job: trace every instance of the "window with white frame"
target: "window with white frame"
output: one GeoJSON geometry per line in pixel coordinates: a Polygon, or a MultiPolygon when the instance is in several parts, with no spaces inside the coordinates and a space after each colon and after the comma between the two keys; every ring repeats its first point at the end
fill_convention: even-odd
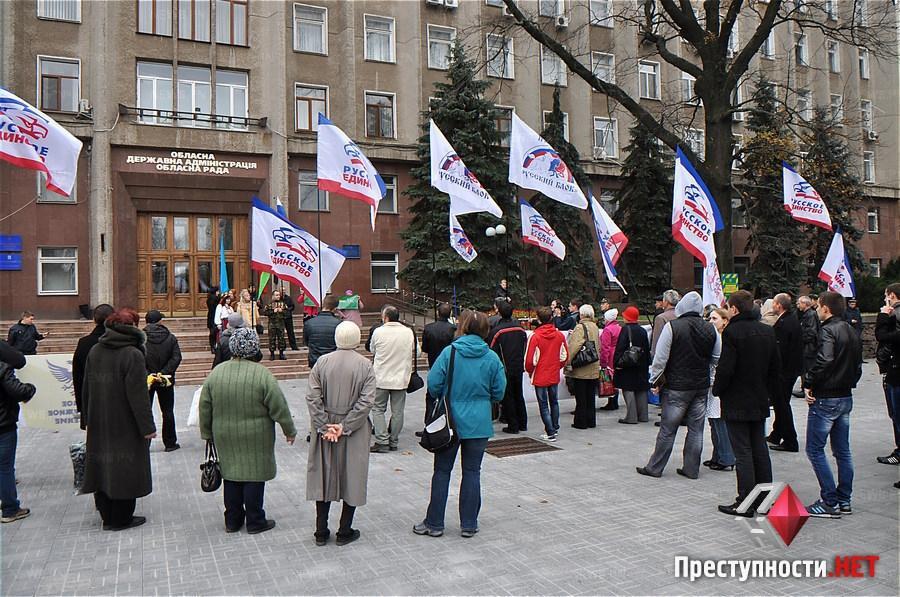
{"type": "Polygon", "coordinates": [[[394,214],[398,213],[397,194],[397,177],[393,175],[380,175],[385,185],[386,192],[384,196],[378,204],[377,213],[382,214],[394,214]]]}
{"type": "Polygon", "coordinates": [[[859,75],[861,79],[866,79],[866,80],[870,78],[870,69],[869,50],[867,49],[861,48],[858,50],[859,54],[859,75]]]}
{"type": "Polygon", "coordinates": [[[739,170],[743,164],[743,154],[744,136],[740,134],[732,134],[733,144],[732,170],[739,170]]]}
{"type": "Polygon", "coordinates": [[[500,146],[504,148],[509,148],[510,144],[512,117],[514,110],[512,107],[508,107],[496,106],[497,114],[495,121],[496,129],[500,137],[500,146]]]}
{"type": "Polygon", "coordinates": [[[45,111],[74,113],[78,112],[80,95],[80,61],[76,59],[38,56],[39,72],[39,86],[40,108],[45,111]]]}
{"type": "Polygon", "coordinates": [[[177,67],[177,111],[190,113],[190,115],[178,116],[178,124],[182,126],[195,127],[208,127],[210,123],[209,115],[211,111],[211,72],[209,68],[192,66],[181,66],[177,67]]]}
{"type": "Polygon", "coordinates": [[[732,93],[732,106],[735,110],[732,114],[732,121],[742,121],[745,119],[745,115],[741,105],[743,101],[742,84],[740,80],[732,93]]]}
{"type": "Polygon", "coordinates": [[[861,128],[865,131],[870,131],[874,130],[874,113],[872,101],[867,99],[860,99],[860,122],[861,128]]]}
{"type": "Polygon", "coordinates": [[[732,228],[746,228],[747,226],[746,214],[740,197],[732,197],[731,201],[732,207],[732,228]]]}
{"type": "Polygon", "coordinates": [[[38,247],[38,295],[78,295],[78,250],[74,247],[38,247]]]}
{"type": "Polygon", "coordinates": [[[796,108],[797,112],[801,119],[808,121],[812,115],[812,107],[810,99],[810,91],[806,90],[799,90],[797,93],[796,108]]]}
{"type": "Polygon", "coordinates": [[[867,211],[867,233],[880,233],[880,207],[870,207],[867,211]]]}
{"type": "Polygon", "coordinates": [[[869,263],[870,275],[873,277],[880,278],[881,276],[882,258],[870,258],[869,263]]]}
{"type": "MultiPolygon", "coordinates": [[[[569,141],[569,120],[567,112],[562,112],[563,137],[567,141],[569,141]]],[[[549,124],[549,118],[553,111],[542,111],[542,126],[545,130],[549,124]]]]}
{"type": "Polygon", "coordinates": [[[77,203],[77,182],[73,185],[72,190],[69,196],[65,196],[57,193],[46,188],[47,178],[45,173],[41,172],[36,172],[37,190],[37,202],[42,203],[77,203]]]}
{"type": "Polygon", "coordinates": [[[838,94],[830,94],[830,115],[833,122],[838,126],[842,126],[844,118],[843,107],[843,102],[842,95],[838,94]]]}
{"type": "Polygon", "coordinates": [[[172,0],[137,0],[138,22],[138,32],[163,36],[171,36],[172,32],[172,0]]]}
{"type": "Polygon", "coordinates": [[[247,46],[248,42],[247,32],[248,24],[248,0],[216,0],[216,37],[217,43],[230,45],[247,46]]]}
{"type": "Polygon", "coordinates": [[[498,35],[488,34],[486,40],[486,71],[488,76],[510,79],[514,79],[513,48],[513,39],[498,35]]]}
{"type": "Polygon", "coordinates": [[[612,7],[613,0],[590,0],[589,4],[590,16],[590,25],[612,28],[614,22],[612,16],[612,7]]]}
{"type": "Polygon", "coordinates": [[[827,60],[830,73],[840,73],[840,61],[839,42],[830,39],[827,43],[827,60]]]}
{"type": "Polygon", "coordinates": [[[399,255],[395,253],[372,252],[371,257],[370,265],[371,269],[371,290],[374,292],[389,292],[399,289],[397,274],[399,269],[399,255]]]}
{"type": "Polygon", "coordinates": [[[735,20],[732,30],[729,36],[727,48],[727,57],[734,57],[740,49],[739,22],[735,20]]]}
{"type": "Polygon", "coordinates": [[[326,55],[328,53],[327,44],[328,16],[327,8],[303,4],[294,4],[294,40],[293,45],[294,51],[326,55]]]}
{"type": "Polygon", "coordinates": [[[394,138],[394,106],[395,96],[392,94],[380,93],[373,93],[365,92],[365,99],[366,137],[394,138]]]}
{"type": "Polygon", "coordinates": [[[427,29],[428,57],[428,68],[440,70],[446,70],[449,68],[451,51],[456,35],[456,29],[451,27],[446,27],[428,24],[427,29]]]}
{"type": "Polygon", "coordinates": [[[696,94],[695,86],[696,78],[687,73],[682,72],[681,77],[681,87],[682,103],[693,103],[699,105],[700,101],[696,94]]]}
{"type": "Polygon", "coordinates": [[[863,151],[863,182],[866,183],[871,184],[875,182],[875,153],[872,151],[863,151]]]}
{"type": "Polygon", "coordinates": [[[152,62],[137,62],[137,105],[139,109],[138,120],[143,123],[154,124],[172,124],[171,114],[166,115],[163,111],[169,113],[173,110],[173,68],[171,64],[152,62]]]}
{"type": "Polygon", "coordinates": [[[833,20],[837,20],[836,0],[825,0],[825,12],[828,19],[833,20]]]}
{"type": "Polygon", "coordinates": [[[365,50],[365,60],[395,63],[394,40],[394,29],[395,23],[393,17],[386,17],[370,15],[364,15],[364,22],[365,36],[364,40],[365,50]]]}
{"type": "Polygon", "coordinates": [[[599,202],[602,208],[609,216],[614,217],[618,209],[618,202],[613,191],[608,190],[604,190],[600,192],[599,202]]]}
{"type": "Polygon", "coordinates": [[[554,17],[563,14],[563,0],[539,0],[538,5],[540,16],[554,17]]]}
{"type": "Polygon", "coordinates": [[[868,25],[868,4],[867,0],[853,0],[854,24],[863,27],[868,25]]]}
{"type": "Polygon", "coordinates": [[[567,72],[566,67],[562,60],[558,55],[541,45],[540,47],[541,67],[541,83],[547,85],[561,86],[563,87],[567,86],[567,72]]]}
{"type": "Polygon", "coordinates": [[[298,131],[318,131],[319,113],[327,117],[327,109],[328,91],[326,87],[315,86],[297,83],[295,85],[295,102],[296,120],[295,129],[298,131]]]}
{"type": "Polygon", "coordinates": [[[318,181],[317,172],[313,170],[300,170],[298,178],[299,184],[299,211],[329,211],[329,196],[327,192],[318,189],[318,181]]]}
{"type": "Polygon", "coordinates": [[[81,0],[37,0],[37,17],[41,19],[74,22],[81,22],[81,0]]]}
{"type": "Polygon", "coordinates": [[[504,0],[485,0],[485,5],[501,8],[505,5],[503,1],[504,0]]]}
{"type": "Polygon", "coordinates": [[[613,118],[598,117],[594,117],[593,121],[594,129],[594,140],[593,147],[603,151],[609,159],[618,157],[618,143],[617,120],[613,118]]]}
{"type": "Polygon", "coordinates": [[[611,84],[615,84],[615,58],[614,54],[598,52],[591,52],[592,68],[592,72],[600,80],[611,84]]]}
{"type": "Polygon", "coordinates": [[[222,128],[236,130],[244,130],[248,129],[246,119],[248,115],[248,76],[247,72],[216,69],[216,116],[217,128],[222,128]]]}
{"type": "Polygon", "coordinates": [[[660,66],[658,62],[644,61],[639,61],[639,76],[640,98],[658,100],[660,97],[660,85],[659,72],[660,66]]]}
{"type": "Polygon", "coordinates": [[[795,58],[797,66],[808,66],[808,36],[804,33],[795,33],[795,58]]]}
{"type": "Polygon", "coordinates": [[[690,128],[686,130],[685,141],[688,146],[700,159],[704,159],[705,155],[705,141],[704,130],[690,128]]]}
{"type": "Polygon", "coordinates": [[[770,59],[774,58],[775,54],[775,33],[774,28],[769,32],[769,34],[764,41],[761,48],[762,56],[765,58],[770,59]]]}
{"type": "Polygon", "coordinates": [[[204,42],[210,42],[211,18],[211,0],[178,0],[178,34],[180,39],[190,40],[204,42]]]}

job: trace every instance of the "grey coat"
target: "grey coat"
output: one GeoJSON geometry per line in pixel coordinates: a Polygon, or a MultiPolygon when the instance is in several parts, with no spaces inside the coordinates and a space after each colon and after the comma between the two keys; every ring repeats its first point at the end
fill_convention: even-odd
{"type": "Polygon", "coordinates": [[[374,371],[371,362],[354,350],[337,350],[318,359],[309,376],[307,401],[310,415],[312,434],[307,467],[307,501],[343,501],[352,506],[361,506],[366,503],[369,460],[369,443],[371,431],[368,415],[374,401],[376,386],[374,371]],[[335,443],[323,440],[320,434],[326,430],[326,424],[343,424],[345,434],[335,443]]]}

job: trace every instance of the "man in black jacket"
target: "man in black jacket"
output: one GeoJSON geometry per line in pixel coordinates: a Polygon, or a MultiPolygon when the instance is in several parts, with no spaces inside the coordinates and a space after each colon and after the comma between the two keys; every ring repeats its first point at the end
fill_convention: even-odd
{"type": "Polygon", "coordinates": [[[879,346],[875,357],[878,362],[879,370],[883,375],[883,385],[888,413],[893,425],[895,448],[891,454],[877,457],[878,463],[896,465],[900,464],[900,283],[894,283],[887,286],[884,292],[885,304],[881,309],[876,319],[875,336],[879,346]]]}
{"type": "MultiPolygon", "coordinates": [[[[454,336],[457,328],[454,324],[450,323],[449,318],[452,312],[451,304],[444,302],[437,307],[437,320],[424,326],[422,340],[422,351],[427,354],[429,368],[433,367],[434,363],[442,351],[453,342],[454,336]]],[[[427,424],[434,399],[428,392],[426,387],[425,401],[426,399],[425,420],[427,424]]],[[[421,432],[416,432],[416,436],[421,436],[421,432]]]]}
{"type": "Polygon", "coordinates": [[[523,393],[524,358],[527,341],[527,334],[518,321],[512,318],[513,306],[510,301],[497,301],[497,307],[500,319],[490,332],[487,339],[488,345],[497,353],[504,365],[507,381],[505,393],[502,404],[502,412],[507,424],[501,431],[514,434],[527,430],[527,413],[523,393]]]}
{"type": "Polygon", "coordinates": [[[6,341],[0,340],[0,362],[5,363],[16,369],[22,369],[27,363],[25,356],[18,350],[9,345],[6,341]]]}
{"type": "Polygon", "coordinates": [[[768,416],[770,397],[774,396],[780,385],[781,365],[776,335],[773,328],[759,321],[760,315],[749,292],[741,290],[731,294],[727,303],[732,316],[722,335],[722,353],[716,371],[712,394],[720,397],[722,416],[726,423],[736,460],[737,496],[733,504],[718,506],[719,511],[728,514],[752,517],[763,496],[746,512],[738,514],[737,509],[758,483],[772,483],[772,469],[765,437],[765,421],[768,416]]]}
{"type": "Polygon", "coordinates": [[[334,313],[338,303],[338,299],[331,294],[323,298],[321,308],[318,314],[304,323],[303,333],[304,341],[308,349],[308,362],[310,369],[314,366],[319,357],[337,350],[335,342],[335,330],[341,321],[334,313]]]}
{"type": "Polygon", "coordinates": [[[2,504],[2,523],[10,523],[30,516],[30,508],[21,508],[17,494],[15,472],[15,460],[17,440],[17,424],[19,417],[19,402],[28,402],[35,393],[35,386],[29,383],[22,383],[16,377],[14,368],[6,362],[0,362],[0,504],[2,504]]]}
{"type": "Polygon", "coordinates": [[[846,306],[844,297],[834,292],[826,292],[819,296],[818,316],[822,323],[819,334],[818,349],[815,362],[804,374],[804,386],[809,409],[807,425],[806,452],[820,485],[820,499],[806,508],[811,517],[827,518],[839,518],[844,514],[851,514],[852,483],[854,474],[849,438],[851,409],[853,405],[852,392],[861,376],[862,352],[861,339],[843,318],[846,306]],[[825,455],[824,448],[829,439],[838,469],[838,482],[836,487],[831,467],[825,455]]]}
{"type": "Polygon", "coordinates": [[[816,310],[816,305],[814,300],[808,296],[804,295],[799,297],[797,301],[798,315],[801,324],[802,344],[803,344],[802,373],[804,373],[812,366],[816,359],[816,355],[818,348],[818,338],[820,323],[816,310]]]}
{"type": "MultiPolygon", "coordinates": [[[[73,355],[72,364],[73,387],[75,398],[76,408],[81,415],[82,412],[82,388],[85,377],[85,368],[90,350],[98,343],[100,338],[105,332],[105,320],[113,313],[114,309],[110,304],[100,304],[93,311],[93,320],[96,326],[89,334],[79,339],[73,355]]],[[[81,429],[86,429],[86,422],[82,419],[80,423],[81,429]]]]}
{"type": "Polygon", "coordinates": [[[9,328],[7,341],[10,346],[16,349],[25,355],[36,355],[38,342],[50,334],[42,334],[38,332],[34,324],[35,317],[33,313],[26,311],[22,313],[18,322],[9,328]]]}
{"type": "Polygon", "coordinates": [[[773,445],[771,450],[791,452],[799,452],[799,446],[790,402],[794,385],[801,372],[803,352],[802,332],[798,318],[792,309],[791,297],[785,293],[780,293],[773,298],[773,311],[779,315],[773,326],[778,345],[781,362],[780,373],[780,381],[777,391],[773,396],[774,419],[771,433],[767,436],[767,441],[773,445]]]}
{"type": "Polygon", "coordinates": [[[171,452],[181,448],[177,441],[174,412],[175,390],[175,373],[182,359],[180,348],[176,337],[164,326],[159,322],[164,318],[158,310],[152,310],[144,317],[148,325],[143,329],[147,337],[145,361],[147,370],[150,375],[158,374],[169,378],[158,377],[159,381],[153,383],[149,389],[149,397],[152,405],[154,395],[158,396],[159,404],[163,420],[162,433],[165,452],[171,452]]]}
{"type": "Polygon", "coordinates": [[[293,315],[295,310],[295,303],[289,292],[282,291],[282,297],[281,299],[287,309],[287,313],[284,319],[284,326],[290,350],[297,351],[298,349],[293,319],[293,315]]]}

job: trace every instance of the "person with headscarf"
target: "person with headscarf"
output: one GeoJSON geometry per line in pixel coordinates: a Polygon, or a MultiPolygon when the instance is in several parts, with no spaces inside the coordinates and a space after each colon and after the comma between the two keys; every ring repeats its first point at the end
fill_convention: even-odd
{"type": "Polygon", "coordinates": [[[774,326],[780,315],[780,313],[774,309],[774,298],[770,298],[765,300],[760,308],[761,320],[763,324],[774,326]]]}
{"type": "Polygon", "coordinates": [[[352,528],[355,509],[366,504],[369,461],[369,439],[372,427],[368,415],[374,403],[376,382],[372,363],[356,351],[361,339],[360,329],[354,322],[344,321],[335,330],[336,351],[320,357],[310,372],[307,397],[312,435],[308,454],[306,492],[308,501],[316,501],[316,530],[314,536],[316,545],[325,545],[329,538],[328,518],[331,502],[344,501],[336,538],[336,545],[344,545],[360,538],[360,531],[352,528]]]}
{"type": "Polygon", "coordinates": [[[254,330],[244,327],[233,331],[228,341],[233,359],[212,370],[202,387],[199,408],[199,422],[202,439],[215,441],[223,481],[225,530],[230,533],[239,531],[245,524],[249,534],[262,533],[275,527],[275,521],[267,518],[263,507],[265,483],[276,476],[275,446],[275,422],[279,424],[288,444],[293,445],[297,433],[288,404],[274,375],[263,366],[249,360],[259,352],[259,339],[254,330]]]}
{"type": "MultiPolygon", "coordinates": [[[[599,353],[600,365],[602,369],[612,372],[614,368],[614,362],[613,358],[617,344],[622,328],[617,319],[619,313],[617,309],[609,308],[609,302],[604,298],[601,303],[601,310],[605,304],[607,309],[603,311],[604,325],[600,337],[599,353]]],[[[617,410],[619,406],[618,403],[618,387],[612,396],[609,397],[606,405],[600,408],[600,410],[617,410]]]]}

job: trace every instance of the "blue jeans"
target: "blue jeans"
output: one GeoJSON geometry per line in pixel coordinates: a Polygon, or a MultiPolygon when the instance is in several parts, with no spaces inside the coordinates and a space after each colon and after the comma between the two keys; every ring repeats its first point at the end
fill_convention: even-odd
{"type": "Polygon", "coordinates": [[[892,421],[895,445],[894,453],[900,455],[900,386],[894,386],[884,383],[883,385],[888,413],[892,421]]]}
{"type": "Polygon", "coordinates": [[[540,411],[540,414],[545,427],[546,434],[551,436],[556,435],[559,429],[558,387],[555,385],[546,387],[534,387],[540,411]]]}
{"type": "Polygon", "coordinates": [[[2,517],[12,516],[20,510],[20,504],[17,498],[17,492],[15,478],[15,461],[17,442],[17,429],[0,434],[0,502],[2,502],[2,517]]]}
{"type": "Polygon", "coordinates": [[[849,442],[850,414],[853,405],[852,396],[838,398],[818,399],[809,407],[806,443],[806,453],[819,482],[822,500],[829,506],[850,502],[854,472],[849,442]],[[833,455],[837,463],[838,473],[838,483],[836,488],[831,467],[825,455],[824,448],[830,436],[833,455]]]}
{"type": "Polygon", "coordinates": [[[475,439],[462,439],[456,447],[435,453],[434,458],[434,469],[431,485],[431,496],[424,523],[430,530],[444,530],[444,520],[451,474],[456,458],[457,452],[461,449],[462,480],[460,485],[459,506],[461,530],[478,530],[477,520],[481,505],[480,469],[488,438],[477,438],[475,439]]]}
{"type": "Polygon", "coordinates": [[[683,469],[687,476],[694,478],[698,477],[703,443],[703,427],[706,411],[706,402],[709,390],[706,388],[698,390],[667,390],[662,404],[662,419],[654,450],[645,468],[654,475],[661,475],[670,457],[680,423],[685,419],[688,429],[683,450],[683,469]]]}
{"type": "Polygon", "coordinates": [[[713,448],[713,452],[711,460],[723,466],[731,466],[735,464],[736,460],[728,433],[726,422],[720,418],[709,418],[713,448]]]}

